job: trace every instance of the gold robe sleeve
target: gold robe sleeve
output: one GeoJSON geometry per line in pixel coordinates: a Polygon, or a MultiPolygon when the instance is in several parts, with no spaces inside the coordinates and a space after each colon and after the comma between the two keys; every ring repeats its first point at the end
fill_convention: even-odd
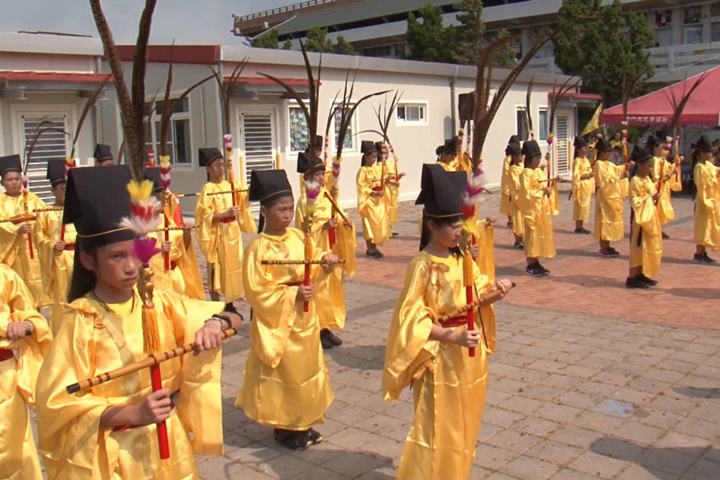
{"type": "Polygon", "coordinates": [[[42,275],[42,285],[45,292],[53,301],[54,299],[53,290],[55,277],[54,270],[56,252],[55,251],[55,245],[59,238],[59,232],[56,231],[58,226],[52,221],[54,218],[53,211],[48,213],[39,215],[33,227],[33,237],[36,247],[42,275]]]}
{"type": "Polygon", "coordinates": [[[366,167],[361,167],[358,172],[356,178],[356,182],[358,201],[358,213],[362,216],[367,215],[366,212],[367,205],[369,201],[372,190],[372,181],[368,174],[370,170],[366,167]]]}
{"type": "Polygon", "coordinates": [[[396,401],[402,391],[409,386],[416,374],[420,375],[429,364],[440,343],[428,340],[437,314],[425,303],[425,296],[431,273],[428,265],[419,254],[408,265],[405,276],[403,288],[396,304],[388,336],[382,382],[383,395],[386,401],[396,401]]]}
{"type": "MultiPolygon", "coordinates": [[[[9,266],[13,265],[19,252],[19,245],[18,232],[22,224],[8,221],[0,221],[0,261],[9,266]]],[[[9,220],[19,213],[11,199],[3,192],[0,196],[0,220],[9,220]]]]}
{"type": "Polygon", "coordinates": [[[257,227],[251,208],[251,203],[249,199],[249,195],[247,191],[237,193],[238,205],[240,208],[239,220],[241,232],[248,234],[253,234],[257,232],[257,227]]]}
{"type": "Polygon", "coordinates": [[[38,374],[45,357],[46,352],[52,340],[52,336],[47,322],[35,308],[34,300],[25,284],[16,272],[4,265],[0,265],[0,278],[2,282],[1,290],[2,294],[0,304],[0,348],[7,349],[17,349],[17,386],[21,394],[27,403],[31,404],[35,403],[35,390],[38,374]],[[34,334],[11,344],[7,339],[7,327],[10,322],[23,322],[24,320],[32,323],[35,328],[34,334]]]}
{"type": "Polygon", "coordinates": [[[660,234],[656,207],[652,198],[655,193],[655,187],[652,181],[638,177],[634,177],[630,184],[629,196],[634,215],[634,222],[643,228],[644,233],[655,236],[660,234]]]}
{"type": "Polygon", "coordinates": [[[202,188],[196,204],[195,217],[195,226],[197,230],[198,245],[209,263],[214,263],[218,261],[217,256],[217,250],[218,234],[217,229],[213,223],[213,215],[219,212],[214,211],[211,198],[207,195],[210,184],[206,183],[202,188]]]}

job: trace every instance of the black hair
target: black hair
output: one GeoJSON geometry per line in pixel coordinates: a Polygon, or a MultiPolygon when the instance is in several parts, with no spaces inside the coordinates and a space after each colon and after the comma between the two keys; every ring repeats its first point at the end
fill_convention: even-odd
{"type": "Polygon", "coordinates": [[[444,152],[444,145],[441,145],[437,147],[435,152],[437,157],[441,157],[444,152]]]}
{"type": "MultiPolygon", "coordinates": [[[[629,173],[628,178],[631,179],[637,175],[637,171],[638,165],[647,163],[648,162],[653,159],[651,158],[653,157],[648,157],[641,160],[635,162],[633,166],[630,169],[629,173]]],[[[652,171],[651,174],[652,176],[652,171]]]]}
{"type": "MultiPolygon", "coordinates": [[[[462,218],[462,215],[438,218],[427,216],[423,211],[420,245],[419,251],[423,251],[429,243],[431,236],[430,230],[427,224],[431,221],[439,226],[455,224],[458,220],[462,218]]],[[[454,256],[459,257],[463,256],[462,252],[459,246],[450,249],[451,254],[454,256]]]]}
{"type": "Polygon", "coordinates": [[[530,156],[526,155],[524,158],[524,167],[527,168],[532,168],[531,166],[534,158],[537,157],[541,157],[540,153],[535,155],[530,156]]]}
{"type": "MultiPolygon", "coordinates": [[[[286,194],[274,196],[272,196],[268,199],[260,202],[260,206],[267,209],[271,208],[275,205],[281,200],[289,198],[294,204],[294,197],[291,191],[286,194]]],[[[262,233],[264,230],[265,222],[265,218],[261,212],[259,216],[258,227],[258,233],[262,233]]]]}
{"type": "Polygon", "coordinates": [[[97,279],[95,273],[85,268],[80,260],[81,252],[91,256],[95,257],[97,251],[97,247],[86,245],[86,242],[79,238],[76,241],[77,250],[74,255],[73,268],[68,294],[68,302],[70,303],[77,299],[86,295],[96,287],[97,279]]]}
{"type": "Polygon", "coordinates": [[[692,165],[694,171],[694,168],[699,161],[700,159],[700,153],[701,153],[697,148],[693,150],[692,155],[692,165]]]}

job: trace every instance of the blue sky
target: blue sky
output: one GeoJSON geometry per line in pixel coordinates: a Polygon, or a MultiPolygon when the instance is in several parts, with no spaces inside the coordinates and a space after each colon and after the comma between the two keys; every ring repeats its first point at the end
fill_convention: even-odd
{"type": "MultiPolygon", "coordinates": [[[[232,14],[241,15],[295,3],[300,0],[158,0],[153,21],[151,39],[152,43],[171,43],[174,39],[177,44],[229,44],[240,43],[240,39],[232,35],[232,14]]],[[[88,0],[0,0],[2,11],[0,18],[0,31],[15,32],[20,30],[61,32],[97,35],[88,0]]],[[[137,24],[146,0],[105,0],[101,3],[117,43],[131,43],[137,35],[137,24]]]]}

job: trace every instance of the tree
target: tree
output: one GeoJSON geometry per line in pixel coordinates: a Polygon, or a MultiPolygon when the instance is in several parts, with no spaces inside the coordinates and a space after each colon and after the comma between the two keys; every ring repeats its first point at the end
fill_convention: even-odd
{"type": "Polygon", "coordinates": [[[339,54],[351,55],[355,54],[355,48],[348,42],[347,42],[343,36],[338,36],[336,43],[333,47],[333,52],[339,54]]]}
{"type": "Polygon", "coordinates": [[[312,27],[307,31],[305,43],[305,47],[307,51],[325,53],[333,53],[333,44],[331,40],[327,38],[327,28],[312,27]]]}
{"type": "Polygon", "coordinates": [[[410,52],[408,58],[414,60],[434,62],[460,63],[459,46],[455,43],[456,33],[452,26],[444,27],[441,8],[432,4],[419,8],[417,17],[413,12],[409,13],[407,23],[407,38],[410,52]],[[418,18],[422,18],[422,23],[418,18]]]}
{"type": "Polygon", "coordinates": [[[282,49],[285,50],[291,50],[293,46],[292,41],[288,39],[284,42],[282,49]]]}
{"type": "Polygon", "coordinates": [[[485,33],[486,29],[482,18],[483,8],[483,4],[482,0],[463,0],[454,7],[461,12],[456,15],[456,20],[461,23],[457,28],[457,35],[459,55],[461,62],[465,64],[475,64],[482,50],[486,44],[485,33]]]}
{"type": "Polygon", "coordinates": [[[601,94],[606,104],[616,104],[644,90],[644,80],[654,74],[646,49],[655,45],[654,35],[645,18],[640,14],[623,12],[620,0],[616,0],[611,4],[603,6],[600,0],[564,0],[558,16],[556,29],[553,37],[557,64],[566,74],[582,76],[583,82],[583,90],[601,94]]]}
{"type": "Polygon", "coordinates": [[[253,39],[252,39],[251,43],[253,47],[261,48],[278,49],[279,45],[278,31],[274,28],[253,39]]]}

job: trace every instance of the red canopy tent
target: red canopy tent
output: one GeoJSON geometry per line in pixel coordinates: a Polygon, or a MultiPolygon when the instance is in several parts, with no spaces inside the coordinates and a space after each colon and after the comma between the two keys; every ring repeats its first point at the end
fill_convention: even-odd
{"type": "MultiPolygon", "coordinates": [[[[651,93],[632,100],[628,102],[628,124],[634,126],[656,126],[669,125],[674,112],[673,103],[673,97],[677,103],[703,75],[707,76],[690,97],[679,120],[679,125],[714,126],[720,125],[720,96],[717,89],[720,84],[720,67],[716,67],[705,72],[651,93]]],[[[618,105],[603,111],[600,121],[605,124],[620,124],[623,119],[623,105],[618,105]]]]}

